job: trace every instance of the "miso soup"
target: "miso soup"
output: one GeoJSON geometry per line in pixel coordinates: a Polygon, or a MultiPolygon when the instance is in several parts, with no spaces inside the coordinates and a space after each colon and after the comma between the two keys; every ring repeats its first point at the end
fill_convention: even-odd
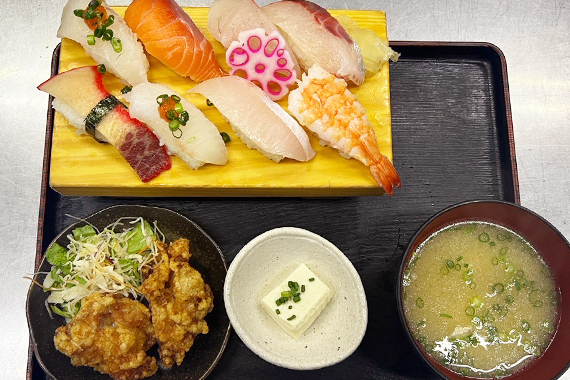
{"type": "Polygon", "coordinates": [[[550,270],[533,247],[517,234],[503,227],[488,223],[466,222],[447,227],[430,236],[413,254],[404,272],[403,293],[404,312],[414,338],[431,355],[443,365],[461,375],[482,378],[507,376],[523,368],[544,352],[552,338],[556,327],[558,296],[550,270]]]}

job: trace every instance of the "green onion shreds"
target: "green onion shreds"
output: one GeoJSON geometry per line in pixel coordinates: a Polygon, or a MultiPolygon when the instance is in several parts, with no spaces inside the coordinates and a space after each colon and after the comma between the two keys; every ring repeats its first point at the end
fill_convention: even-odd
{"type": "Polygon", "coordinates": [[[440,316],[443,317],[450,319],[454,318],[451,316],[451,315],[443,313],[441,313],[440,316]]]}
{"type": "Polygon", "coordinates": [[[479,235],[478,240],[485,243],[490,241],[490,238],[489,234],[484,232],[479,235]]]}
{"type": "Polygon", "coordinates": [[[422,298],[417,298],[415,304],[416,302],[416,306],[420,308],[423,308],[425,304],[422,298]]]}
{"type": "Polygon", "coordinates": [[[95,45],[96,42],[95,37],[94,35],[88,35],[87,37],[87,41],[88,45],[92,46],[95,45]]]}
{"type": "Polygon", "coordinates": [[[531,328],[531,326],[529,322],[525,320],[522,320],[521,323],[521,329],[525,332],[530,332],[531,328]]]}
{"type": "Polygon", "coordinates": [[[111,42],[113,49],[115,52],[120,53],[122,50],[122,44],[121,39],[114,37],[111,40],[111,42]]]}

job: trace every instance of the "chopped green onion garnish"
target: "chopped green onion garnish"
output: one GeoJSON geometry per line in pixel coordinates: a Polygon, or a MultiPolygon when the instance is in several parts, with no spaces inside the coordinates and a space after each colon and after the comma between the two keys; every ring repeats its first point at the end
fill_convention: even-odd
{"type": "Polygon", "coordinates": [[[493,285],[492,290],[496,293],[502,293],[504,290],[504,285],[501,283],[497,283],[493,285]]]}
{"type": "Polygon", "coordinates": [[[297,295],[293,297],[293,301],[295,302],[299,302],[301,299],[302,298],[298,295],[297,295]]]}
{"type": "Polygon", "coordinates": [[[493,257],[492,260],[492,264],[494,265],[498,265],[499,261],[497,257],[493,257]]]}
{"type": "Polygon", "coordinates": [[[454,268],[454,262],[451,260],[446,260],[446,266],[451,269],[452,268],[454,268]]]}
{"type": "Polygon", "coordinates": [[[164,104],[167,99],[168,99],[168,95],[164,94],[160,95],[156,98],[157,103],[160,105],[164,104]]]}
{"type": "Polygon", "coordinates": [[[289,291],[282,291],[281,293],[281,297],[291,297],[291,292],[289,291]]]}
{"type": "Polygon", "coordinates": [[[292,316],[286,319],[289,321],[290,321],[296,318],[296,315],[292,315],[292,316]]]}
{"type": "Polygon", "coordinates": [[[103,34],[102,37],[103,40],[110,41],[113,37],[113,31],[109,29],[105,29],[103,34]]]}
{"type": "Polygon", "coordinates": [[[313,277],[311,278],[309,278],[310,283],[311,282],[315,280],[315,278],[313,277]]]}
{"type": "Polygon", "coordinates": [[[517,270],[516,275],[519,277],[524,277],[524,271],[522,270],[517,270]]]}
{"type": "Polygon", "coordinates": [[[490,241],[490,237],[488,233],[481,233],[478,238],[479,241],[481,242],[485,242],[485,243],[490,241]]]}
{"type": "Polygon", "coordinates": [[[103,25],[99,25],[94,31],[94,36],[97,38],[101,38],[103,35],[105,31],[105,27],[103,25]]]}
{"type": "Polygon", "coordinates": [[[294,306],[290,305],[289,304],[288,309],[292,309],[292,307],[294,306]]]}
{"type": "Polygon", "coordinates": [[[179,102],[175,104],[174,110],[178,113],[180,114],[181,113],[185,110],[184,109],[181,103],[180,104],[179,102]]]}
{"type": "Polygon", "coordinates": [[[475,309],[471,306],[470,306],[465,309],[465,314],[469,316],[473,316],[475,313],[475,309]]]}
{"type": "Polygon", "coordinates": [[[106,68],[104,64],[99,64],[97,67],[98,72],[102,73],[100,74],[105,74],[106,72],[106,68]]]}
{"type": "Polygon", "coordinates": [[[188,112],[183,110],[179,115],[180,121],[185,123],[189,120],[189,116],[188,112]]]}
{"type": "Polygon", "coordinates": [[[94,35],[88,35],[87,37],[87,41],[88,45],[92,46],[95,45],[96,42],[95,37],[94,35]]]}
{"type": "Polygon", "coordinates": [[[107,19],[104,23],[104,26],[107,27],[111,26],[114,22],[114,15],[109,15],[107,19]]]}
{"type": "Polygon", "coordinates": [[[528,332],[530,331],[531,327],[530,323],[528,321],[524,320],[522,320],[521,323],[521,327],[523,331],[528,332]]]}
{"type": "Polygon", "coordinates": [[[452,316],[448,314],[441,313],[440,316],[443,317],[447,318],[452,319],[452,316]]]}
{"type": "Polygon", "coordinates": [[[302,285],[301,288],[301,292],[305,292],[305,285],[302,285]]]}
{"type": "Polygon", "coordinates": [[[224,142],[224,143],[228,143],[230,140],[230,136],[225,132],[221,132],[220,134],[224,142]]]}
{"type": "Polygon", "coordinates": [[[422,298],[417,298],[415,304],[416,302],[416,306],[420,308],[423,308],[425,304],[422,298]]]}
{"type": "Polygon", "coordinates": [[[176,114],[174,110],[170,109],[165,114],[166,118],[171,121],[175,119],[176,118],[176,114]]]}
{"type": "Polygon", "coordinates": [[[276,314],[280,314],[280,310],[278,309],[276,309],[276,314]]]}
{"type": "Polygon", "coordinates": [[[169,127],[171,131],[175,131],[179,129],[179,125],[180,125],[179,121],[175,119],[175,120],[170,121],[169,126],[169,127]]]}
{"type": "Polygon", "coordinates": [[[89,8],[96,8],[101,5],[100,1],[98,0],[91,0],[88,5],[89,8]]]}
{"type": "Polygon", "coordinates": [[[206,99],[206,102],[207,106],[213,106],[213,103],[208,99],[206,99]]]}
{"type": "Polygon", "coordinates": [[[89,20],[94,18],[96,17],[96,13],[95,13],[94,9],[90,8],[88,10],[83,13],[83,17],[85,20],[89,20]]]}
{"type": "Polygon", "coordinates": [[[174,101],[176,102],[180,102],[181,98],[180,97],[176,95],[173,95],[171,96],[174,101]]]}
{"type": "Polygon", "coordinates": [[[83,10],[79,9],[77,9],[73,11],[74,15],[78,17],[83,18],[83,12],[84,14],[83,10]]]}
{"type": "Polygon", "coordinates": [[[128,93],[133,89],[129,86],[126,86],[121,89],[121,93],[124,94],[128,93]]]}
{"type": "Polygon", "coordinates": [[[113,37],[111,41],[112,46],[115,52],[120,53],[122,50],[122,43],[120,39],[115,37],[113,37]]]}

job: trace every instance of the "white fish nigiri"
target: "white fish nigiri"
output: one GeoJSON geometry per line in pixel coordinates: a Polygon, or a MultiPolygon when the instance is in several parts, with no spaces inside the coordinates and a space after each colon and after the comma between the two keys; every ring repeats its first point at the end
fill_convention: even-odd
{"type": "MultiPolygon", "coordinates": [[[[278,29],[253,0],[216,0],[210,5],[208,20],[208,29],[214,38],[222,44],[227,49],[233,41],[238,41],[240,33],[252,30],[258,28],[264,29],[267,34],[272,32],[281,33],[278,29]]],[[[290,47],[286,44],[285,48],[290,54],[298,78],[300,78],[301,73],[299,65],[290,47]]]]}
{"type": "Polygon", "coordinates": [[[299,63],[303,69],[307,70],[315,64],[317,64],[330,73],[359,85],[364,82],[366,72],[361,51],[356,43],[333,16],[325,9],[316,4],[309,1],[293,1],[283,0],[266,5],[261,8],[273,23],[279,28],[293,50],[299,63]]]}
{"type": "Polygon", "coordinates": [[[229,122],[234,131],[247,146],[260,152],[268,158],[278,162],[286,157],[301,161],[308,161],[316,155],[310,143],[308,136],[301,126],[284,110],[276,103],[271,100],[261,89],[251,82],[238,76],[225,76],[207,80],[193,87],[190,92],[199,93],[209,99],[229,122]]]}
{"type": "Polygon", "coordinates": [[[205,116],[198,108],[168,87],[160,84],[146,82],[134,86],[130,92],[123,95],[129,103],[129,112],[131,116],[145,123],[154,131],[170,153],[177,156],[192,168],[197,169],[206,163],[225,165],[227,161],[227,152],[225,144],[216,126],[210,121],[205,116]],[[179,125],[178,130],[172,131],[169,127],[169,122],[161,118],[157,98],[165,94],[169,97],[173,95],[178,96],[183,109],[189,116],[186,125],[179,125]]]}
{"type": "Polygon", "coordinates": [[[147,81],[147,73],[149,69],[149,62],[137,37],[118,14],[112,10],[104,0],[100,0],[100,7],[104,8],[106,15],[105,21],[112,15],[113,23],[105,28],[112,31],[112,36],[115,40],[115,49],[111,40],[88,37],[94,35],[94,31],[86,23],[84,18],[76,15],[74,11],[79,10],[83,11],[88,8],[90,0],[69,0],[63,10],[60,26],[57,33],[57,37],[71,39],[82,45],[85,50],[97,63],[105,65],[107,71],[117,76],[123,82],[132,86],[147,81]],[[96,42],[92,45],[89,44],[88,39],[96,42]],[[118,40],[120,40],[120,50],[118,46],[118,40]]]}

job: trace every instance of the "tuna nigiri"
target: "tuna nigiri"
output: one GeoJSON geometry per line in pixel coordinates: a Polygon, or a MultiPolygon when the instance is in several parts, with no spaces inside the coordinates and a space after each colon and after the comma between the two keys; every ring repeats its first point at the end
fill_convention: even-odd
{"type": "Polygon", "coordinates": [[[171,162],[165,147],[160,145],[158,138],[146,125],[135,119],[131,118],[125,106],[105,90],[102,81],[102,76],[98,71],[96,66],[86,66],[58,74],[39,86],[38,89],[54,96],[53,106],[77,127],[93,136],[98,136],[113,145],[136,172],[143,182],[150,181],[164,171],[170,169],[171,162]]]}
{"type": "Polygon", "coordinates": [[[187,76],[197,82],[224,75],[225,73],[216,60],[214,51],[212,46],[187,13],[173,0],[134,0],[125,11],[125,20],[128,26],[135,31],[149,53],[178,74],[182,76],[187,76]]]}
{"type": "Polygon", "coordinates": [[[134,85],[147,81],[147,72],[149,68],[149,63],[144,53],[142,44],[138,41],[136,36],[121,17],[110,8],[105,1],[101,0],[95,2],[88,0],[69,0],[63,10],[60,27],[56,35],[60,38],[67,38],[78,42],[97,63],[105,65],[107,71],[115,75],[127,84],[134,85]]]}
{"type": "Polygon", "coordinates": [[[195,170],[206,163],[221,165],[227,164],[227,153],[225,144],[216,126],[206,118],[202,112],[192,104],[171,89],[163,85],[146,82],[133,87],[131,91],[123,96],[129,103],[129,111],[130,115],[142,121],[152,128],[166,146],[169,152],[179,157],[195,170]],[[169,122],[168,115],[174,120],[169,122]]]}
{"type": "MultiPolygon", "coordinates": [[[[280,33],[278,29],[253,0],[215,0],[211,5],[208,18],[208,28],[213,37],[218,41],[227,49],[233,41],[238,41],[240,33],[259,28],[264,29],[267,35],[273,32],[280,33]]],[[[289,45],[286,43],[285,48],[291,57],[297,77],[300,77],[301,71],[294,54],[289,45]]]]}
{"type": "Polygon", "coordinates": [[[227,76],[208,80],[199,84],[189,91],[203,95],[211,101],[222,115],[229,120],[230,125],[243,142],[252,149],[256,149],[267,157],[277,162],[286,157],[301,161],[307,161],[315,157],[315,152],[311,146],[308,136],[301,126],[284,110],[276,103],[271,100],[261,89],[251,82],[238,76],[227,76]]]}
{"type": "Polygon", "coordinates": [[[356,96],[348,90],[347,83],[316,65],[309,69],[308,74],[303,74],[299,87],[289,93],[288,104],[288,109],[302,125],[306,127],[320,138],[322,144],[330,146],[338,150],[340,154],[347,158],[352,157],[360,161],[369,168],[376,181],[388,194],[393,195],[393,187],[400,187],[400,179],[393,165],[387,157],[381,154],[373,128],[366,116],[364,107],[357,101],[356,96]]]}
{"type": "Polygon", "coordinates": [[[316,4],[309,1],[296,1],[285,0],[272,3],[260,8],[280,30],[287,40],[303,69],[308,70],[313,64],[317,64],[330,73],[359,85],[364,82],[366,72],[361,52],[358,46],[334,17],[325,9],[316,4]]]}

